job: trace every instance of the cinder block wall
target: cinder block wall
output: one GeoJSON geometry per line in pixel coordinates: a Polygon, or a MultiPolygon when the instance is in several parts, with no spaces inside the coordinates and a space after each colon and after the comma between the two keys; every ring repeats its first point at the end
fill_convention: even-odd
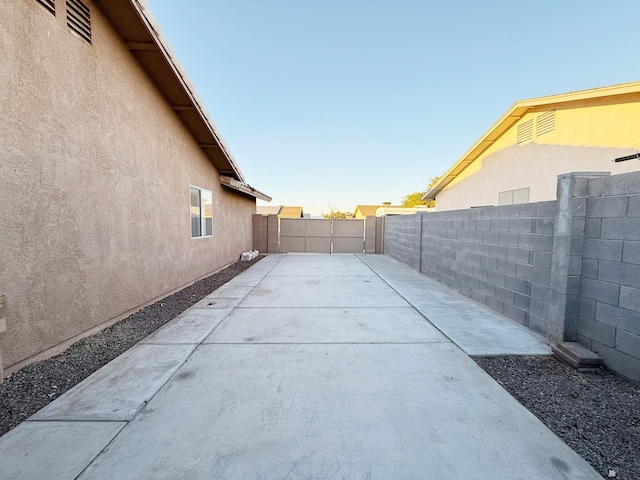
{"type": "Polygon", "coordinates": [[[550,277],[554,227],[555,201],[541,203],[480,208],[392,217],[386,218],[385,253],[475,300],[536,331],[545,334],[550,300],[550,277]],[[422,229],[422,245],[419,237],[422,229]]]}
{"type": "Polygon", "coordinates": [[[550,296],[549,292],[555,209],[555,202],[543,202],[535,204],[513,205],[497,207],[486,207],[450,212],[442,212],[443,219],[427,215],[423,221],[422,271],[475,300],[540,333],[546,333],[550,296]]]}
{"type": "Polygon", "coordinates": [[[639,378],[640,366],[640,172],[630,174],[588,179],[581,285],[579,300],[578,341],[603,357],[608,366],[630,378],[639,378]]]}
{"type": "Polygon", "coordinates": [[[538,203],[419,214],[386,219],[385,252],[398,260],[539,333],[548,334],[551,341],[578,341],[603,357],[605,365],[632,380],[640,381],[640,172],[611,176],[598,172],[579,172],[558,177],[560,200],[538,203]],[[560,189],[561,183],[569,188],[560,189]]]}
{"type": "Polygon", "coordinates": [[[416,214],[412,215],[390,216],[385,219],[384,246],[384,252],[394,258],[408,265],[414,269],[420,271],[420,255],[421,219],[423,214],[416,214]]]}

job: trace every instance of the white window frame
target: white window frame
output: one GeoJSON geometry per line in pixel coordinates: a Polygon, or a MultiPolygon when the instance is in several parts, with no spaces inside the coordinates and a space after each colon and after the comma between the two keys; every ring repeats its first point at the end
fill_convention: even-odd
{"type": "Polygon", "coordinates": [[[209,238],[213,237],[213,195],[211,190],[205,189],[194,185],[190,185],[189,192],[189,226],[191,239],[209,238]],[[198,199],[199,224],[200,228],[199,235],[194,235],[194,226],[193,222],[194,218],[194,213],[193,209],[196,205],[192,205],[192,193],[197,190],[199,194],[198,199]],[[205,209],[203,200],[207,195],[211,202],[211,217],[206,217],[204,213],[205,209]],[[206,234],[207,229],[206,220],[209,218],[211,219],[211,234],[206,234]]]}

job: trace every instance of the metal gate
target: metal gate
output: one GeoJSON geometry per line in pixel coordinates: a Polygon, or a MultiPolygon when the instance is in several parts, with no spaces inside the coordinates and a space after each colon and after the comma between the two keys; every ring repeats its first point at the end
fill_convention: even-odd
{"type": "Polygon", "coordinates": [[[367,216],[366,220],[356,219],[279,219],[276,214],[266,215],[254,214],[252,218],[253,228],[253,249],[264,253],[293,252],[326,253],[359,253],[378,254],[384,253],[384,217],[367,216]]]}
{"type": "Polygon", "coordinates": [[[283,253],[297,252],[302,253],[364,253],[365,221],[358,219],[292,219],[282,218],[279,223],[279,251],[283,253]]]}

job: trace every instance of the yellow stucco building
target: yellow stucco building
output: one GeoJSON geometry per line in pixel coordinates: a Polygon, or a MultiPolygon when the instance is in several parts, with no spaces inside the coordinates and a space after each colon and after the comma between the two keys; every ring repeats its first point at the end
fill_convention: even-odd
{"type": "Polygon", "coordinates": [[[638,153],[640,146],[640,82],[624,84],[551,96],[516,102],[439,180],[423,197],[429,199],[437,199],[437,210],[453,210],[477,206],[535,202],[555,199],[557,175],[574,171],[606,171],[617,174],[640,170],[640,160],[636,159],[615,163],[614,159],[638,153]]]}
{"type": "Polygon", "coordinates": [[[353,213],[354,218],[359,219],[365,219],[367,216],[376,215],[376,212],[380,205],[357,205],[353,213]]]}
{"type": "Polygon", "coordinates": [[[303,218],[304,216],[303,207],[299,206],[290,206],[281,205],[277,206],[256,206],[256,213],[263,215],[269,215],[273,214],[278,216],[278,218],[303,218]]]}

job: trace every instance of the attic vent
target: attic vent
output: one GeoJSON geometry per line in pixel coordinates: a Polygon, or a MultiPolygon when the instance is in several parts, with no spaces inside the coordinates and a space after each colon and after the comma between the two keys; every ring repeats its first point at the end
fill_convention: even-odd
{"type": "Polygon", "coordinates": [[[531,119],[518,125],[517,130],[517,144],[519,144],[533,139],[533,119],[531,119]]]}
{"type": "Polygon", "coordinates": [[[91,43],[90,9],[79,0],[66,0],[67,12],[67,24],[72,31],[76,33],[82,38],[89,43],[91,43]]]}
{"type": "Polygon", "coordinates": [[[536,124],[536,137],[544,134],[555,130],[555,109],[541,114],[537,117],[536,124]]]}
{"type": "Polygon", "coordinates": [[[55,15],[55,0],[36,0],[42,5],[54,15],[55,15]]]}

